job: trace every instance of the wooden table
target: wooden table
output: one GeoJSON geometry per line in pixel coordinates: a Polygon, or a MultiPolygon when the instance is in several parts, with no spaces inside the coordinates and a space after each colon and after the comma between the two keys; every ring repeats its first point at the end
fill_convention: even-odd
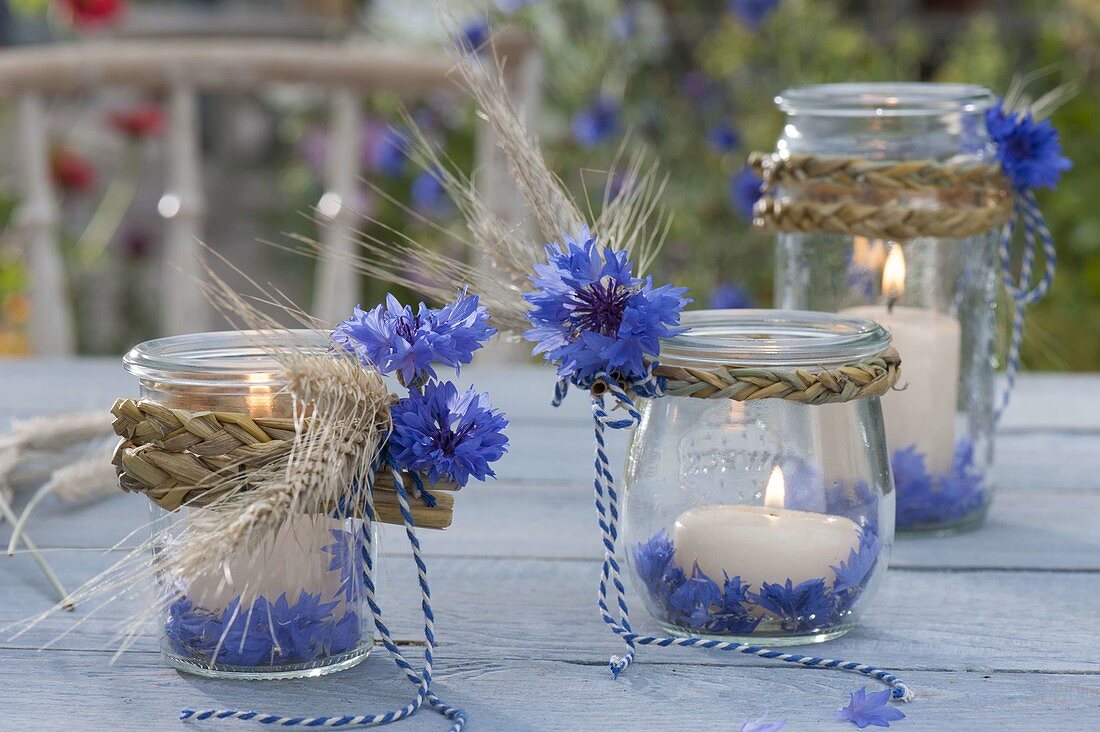
{"type": "MultiPolygon", "coordinates": [[[[473,485],[459,495],[455,526],[444,532],[424,532],[440,637],[435,688],[442,698],[469,711],[471,730],[586,729],[739,729],[742,721],[762,715],[788,720],[787,730],[856,729],[831,718],[853,689],[880,685],[856,675],[686,649],[642,649],[638,663],[613,682],[605,664],[623,648],[598,618],[594,602],[600,550],[590,494],[591,435],[586,402],[576,394],[559,410],[548,407],[553,374],[533,367],[498,371],[470,369],[462,378],[492,389],[495,400],[511,417],[512,454],[500,464],[498,482],[473,485]]],[[[899,541],[882,590],[860,627],[844,638],[810,652],[880,665],[899,674],[917,693],[898,729],[979,730],[1100,729],[1100,376],[1026,376],[1001,427],[995,479],[999,489],[988,522],[980,531],[947,539],[899,541]]],[[[18,639],[0,641],[0,729],[179,729],[179,708],[235,707],[304,715],[377,712],[403,705],[413,692],[381,647],[356,669],[315,680],[264,682],[213,682],[175,672],[160,662],[153,628],[112,665],[112,632],[127,608],[108,608],[93,616],[84,606],[18,639]],[[44,652],[36,649],[84,617],[85,623],[44,652]]],[[[114,360],[0,362],[0,432],[11,418],[109,405],[116,396],[135,394],[135,385],[114,360]]],[[[104,551],[146,521],[149,512],[143,498],[121,495],[83,509],[44,503],[28,527],[68,584],[75,587],[118,556],[104,551]]],[[[383,531],[382,603],[400,639],[421,639],[413,568],[400,531],[383,531]]],[[[23,618],[50,605],[52,594],[30,557],[0,558],[0,622],[23,618]]],[[[425,709],[397,730],[445,730],[443,719],[425,709]]],[[[635,624],[656,632],[640,603],[635,602],[635,624]]],[[[246,722],[207,722],[200,729],[245,729],[246,722]]],[[[613,461],[620,466],[625,435],[615,435],[613,461]]],[[[11,527],[0,526],[3,544],[11,527]]]]}

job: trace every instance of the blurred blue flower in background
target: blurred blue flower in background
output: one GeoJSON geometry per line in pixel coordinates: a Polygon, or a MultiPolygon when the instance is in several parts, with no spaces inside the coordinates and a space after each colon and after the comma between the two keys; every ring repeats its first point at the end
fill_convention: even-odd
{"type": "Polygon", "coordinates": [[[708,131],[707,136],[708,145],[717,152],[728,152],[738,147],[741,141],[740,136],[733,126],[726,122],[719,122],[711,127],[708,131]]]}
{"type": "Polygon", "coordinates": [[[746,289],[738,285],[730,283],[723,283],[718,285],[712,290],[708,303],[709,309],[738,309],[751,308],[755,306],[754,299],[746,289]]]}
{"type": "Polygon", "coordinates": [[[729,200],[734,210],[750,223],[753,219],[753,208],[761,196],[761,187],[763,182],[750,167],[746,166],[730,179],[729,188],[729,200]]]}
{"type": "Polygon", "coordinates": [[[573,136],[577,143],[585,147],[594,147],[613,137],[618,129],[620,111],[619,104],[607,97],[600,94],[591,99],[588,106],[577,113],[572,120],[572,128],[573,136]]]}
{"type": "Polygon", "coordinates": [[[730,0],[729,9],[740,18],[745,25],[753,29],[759,28],[763,21],[778,8],[781,0],[730,0]]]}

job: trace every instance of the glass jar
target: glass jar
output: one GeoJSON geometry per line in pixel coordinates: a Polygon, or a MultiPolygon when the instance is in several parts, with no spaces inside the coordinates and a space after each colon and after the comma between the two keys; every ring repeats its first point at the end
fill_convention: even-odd
{"type": "MultiPolygon", "coordinates": [[[[636,589],[660,625],[671,633],[777,646],[828,640],[844,634],[854,625],[876,591],[887,565],[894,532],[894,500],[878,398],[872,396],[834,403],[810,404],[783,398],[672,397],[667,385],[665,397],[644,401],[628,454],[624,500],[624,546],[636,589]]],[[[801,381],[803,375],[871,359],[890,348],[889,333],[871,321],[819,313],[761,310],[687,311],[681,323],[690,330],[661,344],[661,368],[720,373],[735,364],[747,377],[801,381]]]]}
{"type": "MultiPolygon", "coordinates": [[[[153,503],[154,569],[159,595],[164,603],[162,652],[170,666],[199,675],[224,678],[292,678],[318,676],[355,665],[366,657],[373,644],[373,626],[365,606],[362,554],[371,528],[361,519],[344,517],[335,506],[332,514],[302,514],[291,517],[261,545],[232,554],[224,566],[211,567],[184,582],[163,559],[189,540],[194,527],[217,520],[225,507],[195,494],[174,495],[171,481],[152,491],[129,483],[122,474],[123,488],[144,490],[153,503]]],[[[282,344],[299,350],[309,337],[320,355],[328,349],[327,339],[302,332],[280,334],[233,331],[184,335],[148,341],[133,348],[124,358],[126,370],[139,378],[141,399],[189,415],[216,412],[234,435],[237,424],[256,440],[293,440],[293,397],[284,388],[279,363],[267,353],[282,344]],[[249,424],[235,422],[237,415],[250,418],[249,424]]],[[[200,451],[196,445],[182,454],[210,468],[225,464],[224,446],[200,451]]],[[[216,435],[205,444],[220,444],[216,435]]]]}
{"type": "Polygon", "coordinates": [[[923,167],[913,161],[927,161],[929,171],[986,171],[984,187],[927,177],[911,187],[868,177],[852,180],[786,179],[764,194],[780,209],[813,202],[862,209],[859,214],[900,220],[912,214],[924,222],[893,236],[865,230],[859,222],[822,222],[821,231],[804,222],[797,231],[785,224],[777,227],[776,307],[837,312],[876,320],[887,328],[905,365],[898,389],[882,398],[896,492],[898,532],[948,533],[980,525],[987,510],[992,487],[987,477],[993,454],[999,223],[994,214],[1011,200],[1006,190],[998,190],[993,151],[982,115],[996,100],[987,88],[952,84],[883,83],[819,85],[786,90],[776,100],[788,117],[774,159],[815,159],[826,164],[871,161],[879,171],[923,167]]]}

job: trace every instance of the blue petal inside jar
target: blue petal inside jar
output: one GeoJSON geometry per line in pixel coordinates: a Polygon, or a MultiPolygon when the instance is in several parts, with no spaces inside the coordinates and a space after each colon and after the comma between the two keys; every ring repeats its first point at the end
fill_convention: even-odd
{"type": "Polygon", "coordinates": [[[985,477],[975,468],[973,443],[966,439],[957,441],[951,472],[933,476],[926,467],[926,456],[913,445],[894,452],[891,459],[897,496],[897,530],[911,530],[955,524],[981,512],[986,504],[985,477]]]}
{"type": "Polygon", "coordinates": [[[796,633],[832,627],[843,624],[868,583],[883,545],[871,526],[862,526],[857,549],[851,550],[846,560],[830,568],[836,577],[831,581],[821,577],[795,583],[789,577],[761,582],[759,588],[743,583],[740,576],[709,577],[696,566],[687,574],[674,562],[676,551],[674,543],[663,529],[647,541],[635,545],[632,554],[634,567],[649,597],[651,609],[666,623],[698,633],[717,635],[748,635],[757,631],[762,622],[774,623],[781,631],[796,633]]]}
{"type": "Polygon", "coordinates": [[[240,596],[233,598],[223,609],[217,610],[198,606],[184,594],[169,606],[165,629],[165,635],[173,651],[189,658],[206,663],[246,667],[277,666],[306,663],[348,652],[359,646],[363,636],[360,615],[351,608],[360,608],[364,592],[363,574],[358,557],[366,541],[361,527],[354,531],[332,530],[334,542],[321,550],[330,556],[325,566],[328,572],[339,572],[339,588],[330,598],[304,590],[285,592],[272,599],[262,595],[245,604],[240,596]]]}

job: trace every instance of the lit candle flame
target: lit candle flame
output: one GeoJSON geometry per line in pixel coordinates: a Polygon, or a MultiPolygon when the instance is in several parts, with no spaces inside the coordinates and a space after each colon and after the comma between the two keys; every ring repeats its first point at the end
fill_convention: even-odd
{"type": "Polygon", "coordinates": [[[785,480],[781,469],[777,464],[772,471],[767,485],[765,490],[764,505],[770,508],[783,508],[785,501],[785,480]]]}
{"type": "MultiPolygon", "coordinates": [[[[249,395],[245,398],[251,417],[270,417],[273,407],[273,394],[270,386],[264,385],[249,386],[249,395]]],[[[253,373],[246,376],[247,381],[255,383],[264,383],[269,381],[271,375],[264,373],[253,373]]]]}
{"type": "Polygon", "coordinates": [[[902,247],[894,244],[887,257],[883,270],[883,278],[882,282],[883,294],[890,303],[896,302],[904,294],[905,288],[906,267],[902,247]]]}

